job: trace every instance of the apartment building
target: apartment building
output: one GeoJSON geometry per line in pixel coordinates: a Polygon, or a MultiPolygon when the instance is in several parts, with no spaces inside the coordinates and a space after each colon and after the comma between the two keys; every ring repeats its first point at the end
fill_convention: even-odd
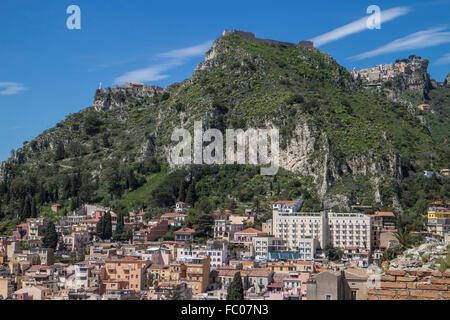
{"type": "Polygon", "coordinates": [[[228,262],[228,248],[226,242],[216,242],[210,243],[204,246],[187,246],[183,248],[177,248],[177,262],[186,262],[193,258],[196,258],[202,256],[210,256],[210,268],[217,268],[226,265],[228,262]]]}
{"type": "Polygon", "coordinates": [[[106,260],[105,262],[106,276],[106,280],[103,281],[106,286],[106,290],[111,290],[126,289],[138,291],[143,290],[145,286],[145,272],[150,262],[127,257],[122,259],[106,260]]]}
{"type": "Polygon", "coordinates": [[[437,202],[430,205],[427,212],[427,216],[428,220],[427,225],[428,232],[430,232],[433,236],[443,238],[450,232],[450,204],[442,204],[437,202]]]}
{"type": "Polygon", "coordinates": [[[233,223],[233,221],[224,219],[219,219],[214,221],[214,239],[220,239],[229,241],[233,239],[236,232],[242,231],[244,227],[244,223],[233,223]]]}
{"type": "Polygon", "coordinates": [[[205,293],[209,284],[210,266],[210,256],[200,256],[198,257],[187,260],[185,264],[186,266],[186,279],[188,287],[192,289],[192,294],[205,293]]]}
{"type": "Polygon", "coordinates": [[[252,239],[253,255],[256,260],[260,260],[267,261],[268,259],[269,252],[276,252],[285,251],[286,249],[285,241],[281,238],[269,237],[255,237],[252,239]]]}
{"type": "Polygon", "coordinates": [[[347,247],[356,247],[360,248],[371,249],[371,232],[372,228],[371,221],[371,217],[360,213],[328,213],[329,236],[328,241],[332,243],[334,247],[344,248],[347,247]]]}
{"type": "Polygon", "coordinates": [[[273,232],[275,237],[285,239],[288,250],[297,250],[301,247],[300,243],[308,239],[317,239],[320,247],[323,249],[327,242],[327,216],[325,212],[311,213],[313,212],[299,212],[293,211],[290,207],[286,210],[273,210],[273,232]]]}

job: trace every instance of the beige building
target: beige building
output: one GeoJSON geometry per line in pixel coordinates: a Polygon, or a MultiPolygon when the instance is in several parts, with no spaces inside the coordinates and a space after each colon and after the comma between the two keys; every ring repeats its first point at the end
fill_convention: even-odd
{"type": "Polygon", "coordinates": [[[262,224],[262,231],[267,234],[269,235],[273,235],[273,221],[274,220],[270,219],[263,223],[262,224]]]}
{"type": "Polygon", "coordinates": [[[136,291],[145,290],[145,273],[148,266],[151,262],[136,259],[128,258],[122,258],[124,259],[110,260],[105,260],[106,279],[104,282],[106,286],[106,290],[115,290],[123,288],[136,291]]]}
{"type": "Polygon", "coordinates": [[[0,278],[0,300],[3,300],[8,298],[13,291],[13,287],[10,279],[6,278],[0,278]]]}

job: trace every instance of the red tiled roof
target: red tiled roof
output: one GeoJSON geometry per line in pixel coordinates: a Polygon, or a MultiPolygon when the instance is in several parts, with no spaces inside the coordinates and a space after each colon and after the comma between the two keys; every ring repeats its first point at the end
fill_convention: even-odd
{"type": "Polygon", "coordinates": [[[276,204],[282,204],[293,205],[297,203],[299,201],[292,201],[280,200],[273,203],[276,204]]]}
{"type": "Polygon", "coordinates": [[[161,218],[164,217],[184,217],[182,216],[186,217],[188,215],[177,213],[166,213],[162,215],[161,218]]]}
{"type": "Polygon", "coordinates": [[[250,234],[254,233],[259,234],[265,234],[265,233],[261,231],[254,228],[248,228],[246,229],[235,233],[244,234],[250,234]]]}
{"type": "Polygon", "coordinates": [[[267,288],[284,288],[284,282],[277,282],[279,283],[274,283],[267,285],[267,288]]]}
{"type": "Polygon", "coordinates": [[[379,216],[394,217],[394,216],[393,212],[377,212],[376,215],[379,216]]]}
{"type": "Polygon", "coordinates": [[[100,220],[98,219],[93,218],[91,219],[82,220],[79,222],[83,223],[86,223],[97,222],[100,220]]]}
{"type": "Polygon", "coordinates": [[[174,232],[175,233],[195,233],[195,230],[188,228],[183,228],[181,229],[174,232]]]}

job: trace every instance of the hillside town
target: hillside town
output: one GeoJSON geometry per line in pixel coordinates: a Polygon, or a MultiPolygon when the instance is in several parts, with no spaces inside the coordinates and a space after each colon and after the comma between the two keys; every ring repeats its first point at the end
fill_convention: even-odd
{"type": "Polygon", "coordinates": [[[407,59],[399,60],[394,63],[384,65],[380,64],[373,67],[357,70],[354,68],[350,72],[351,75],[355,80],[360,79],[364,83],[374,85],[381,85],[381,83],[392,80],[400,75],[406,74],[407,75],[412,73],[416,70],[421,68],[423,64],[423,60],[419,57],[412,55],[407,59]]]}
{"type": "MultiPolygon", "coordinates": [[[[238,215],[229,210],[212,211],[214,236],[210,239],[199,240],[197,231],[186,226],[186,203],[178,201],[171,212],[163,214],[158,218],[150,217],[146,212],[131,212],[127,214],[116,214],[108,208],[87,204],[53,222],[43,217],[27,219],[25,223],[19,224],[11,236],[2,236],[0,242],[0,298],[11,300],[226,300],[231,285],[238,272],[242,282],[244,300],[364,300],[403,299],[450,299],[450,280],[448,247],[450,243],[450,204],[437,201],[429,204],[427,219],[427,232],[416,232],[422,238],[419,249],[411,248],[396,256],[388,258],[406,243],[398,232],[394,213],[377,211],[372,213],[303,212],[303,200],[293,201],[277,201],[272,204],[272,218],[263,223],[261,230],[254,227],[256,212],[253,208],[247,209],[244,215],[238,215]],[[127,232],[131,236],[123,242],[119,236],[127,232]],[[173,240],[164,240],[168,232],[173,236],[173,240]],[[53,241],[53,248],[47,246],[49,239],[53,241]]],[[[55,203],[51,209],[57,213],[61,205],[55,203]]]]}

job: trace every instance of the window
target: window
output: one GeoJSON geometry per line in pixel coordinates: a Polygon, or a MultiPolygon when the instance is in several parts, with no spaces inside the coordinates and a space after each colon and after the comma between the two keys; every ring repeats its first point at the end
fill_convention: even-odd
{"type": "Polygon", "coordinates": [[[327,300],[331,300],[331,295],[326,295],[325,298],[327,300]]]}

